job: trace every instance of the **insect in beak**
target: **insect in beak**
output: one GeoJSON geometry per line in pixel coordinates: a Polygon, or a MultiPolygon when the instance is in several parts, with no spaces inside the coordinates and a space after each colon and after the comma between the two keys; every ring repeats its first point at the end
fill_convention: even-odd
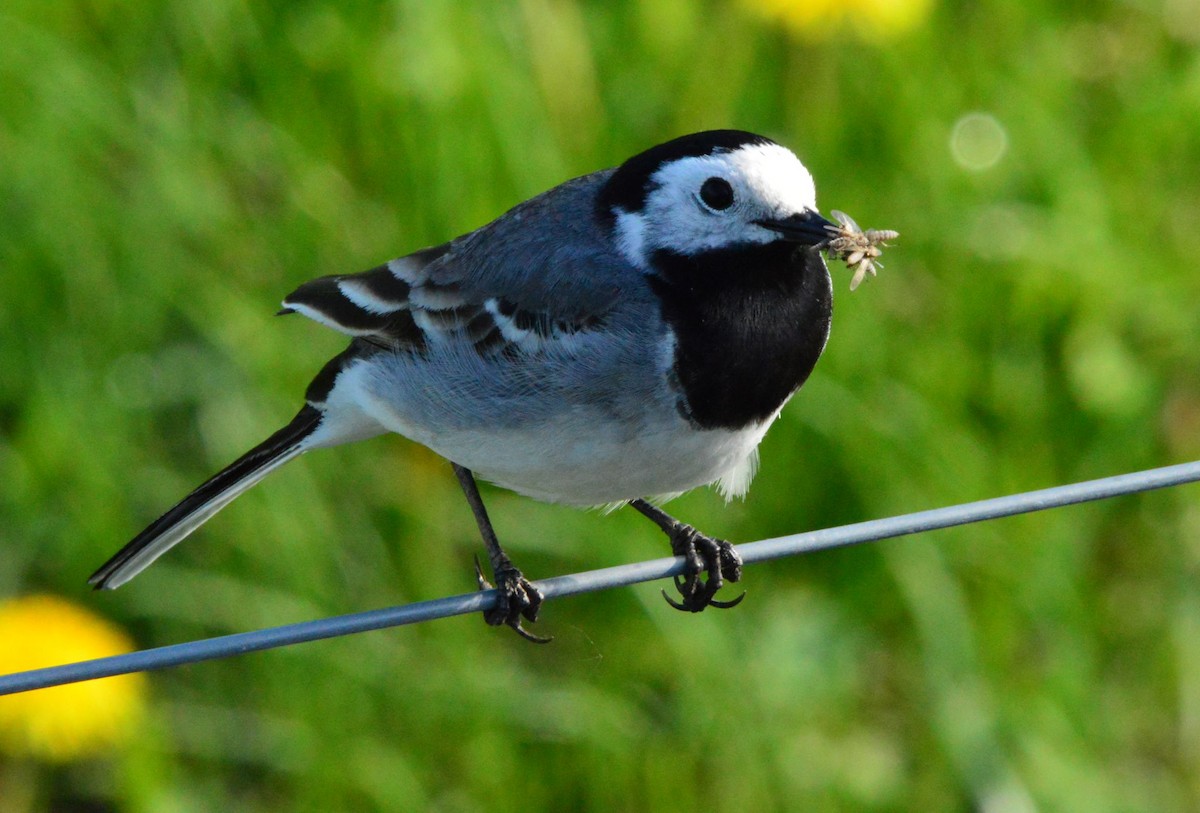
{"type": "Polygon", "coordinates": [[[899,237],[899,232],[892,230],[862,229],[850,216],[837,210],[831,212],[840,225],[829,224],[827,228],[827,241],[820,246],[833,258],[841,260],[851,269],[855,271],[850,284],[850,290],[854,291],[867,275],[876,276],[876,268],[881,268],[882,264],[877,261],[888,242],[899,237]]]}

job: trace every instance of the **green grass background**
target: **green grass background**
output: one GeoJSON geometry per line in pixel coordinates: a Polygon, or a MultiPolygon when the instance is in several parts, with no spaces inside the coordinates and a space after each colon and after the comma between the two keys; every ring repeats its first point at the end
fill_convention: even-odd
{"type": "MultiPolygon", "coordinates": [[[[795,149],[816,177],[821,205],[903,233],[882,274],[852,295],[838,272],[833,336],[817,371],[763,443],[763,467],[748,500],[727,506],[706,490],[673,502],[674,514],[738,542],[1181,461],[1200,455],[1200,49],[1200,8],[1183,0],[1084,3],[940,2],[917,30],[872,44],[839,29],[806,41],[736,5],[696,1],[331,2],[6,2],[0,10],[0,597],[49,589],[122,623],[144,647],[469,591],[477,534],[447,465],[399,437],[313,454],[273,476],[125,589],[91,595],[83,580],[107,556],[188,489],[290,417],[309,378],[344,340],[308,321],[271,317],[281,296],[312,276],[358,270],[480,225],[526,197],[688,130],[732,126],[766,133],[795,149]],[[974,110],[996,117],[1009,148],[992,169],[964,170],[949,149],[954,122],[974,110]]],[[[126,752],[56,771],[40,805],[71,798],[126,811],[677,809],[805,810],[1166,811],[1200,807],[1200,513],[1194,486],[751,567],[737,611],[677,614],[651,584],[547,604],[536,630],[557,640],[538,648],[468,617],[232,659],[154,675],[149,719],[126,752]]],[[[484,493],[509,552],[535,578],[662,556],[661,535],[629,510],[608,516],[543,505],[491,488],[484,493]]]]}

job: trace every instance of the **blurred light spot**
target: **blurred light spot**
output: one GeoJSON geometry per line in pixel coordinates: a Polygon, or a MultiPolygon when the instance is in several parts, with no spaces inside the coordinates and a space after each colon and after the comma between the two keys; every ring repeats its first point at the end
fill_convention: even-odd
{"type": "Polygon", "coordinates": [[[324,225],[336,227],[355,198],[354,190],[346,178],[331,165],[314,163],[301,174],[292,188],[292,198],[296,206],[314,220],[324,225]]]}
{"type": "Polygon", "coordinates": [[[1012,261],[1024,257],[1028,253],[1038,214],[1034,208],[1026,205],[1010,203],[1002,203],[976,209],[969,229],[967,243],[973,252],[982,259],[994,261],[1012,261]]]}
{"type": "Polygon", "coordinates": [[[221,399],[207,402],[202,405],[197,418],[200,437],[211,460],[221,460],[238,454],[247,436],[261,428],[255,425],[251,408],[239,397],[229,396],[221,399]]]}
{"type": "Polygon", "coordinates": [[[31,494],[30,488],[33,479],[30,467],[25,457],[13,446],[0,435],[0,478],[4,485],[4,497],[15,505],[27,500],[35,499],[31,494]]]}
{"type": "Polygon", "coordinates": [[[1179,385],[1171,392],[1160,412],[1163,435],[1174,457],[1192,459],[1200,457],[1200,391],[1194,386],[1185,386],[1179,385]]]}
{"type": "Polygon", "coordinates": [[[1094,413],[1114,417],[1133,417],[1145,407],[1152,395],[1152,386],[1144,369],[1118,336],[1106,330],[1091,327],[1079,330],[1068,337],[1064,353],[1068,378],[1076,398],[1082,407],[1094,413]]]}
{"type": "Polygon", "coordinates": [[[950,138],[950,150],[955,161],[963,168],[972,171],[983,171],[991,168],[997,164],[1006,152],[1008,144],[1007,133],[999,121],[989,113],[974,112],[962,116],[953,126],[950,138]]]}
{"type": "Polygon", "coordinates": [[[340,65],[345,53],[350,49],[350,35],[342,18],[334,11],[326,6],[297,16],[287,28],[287,34],[292,44],[300,54],[308,67],[312,69],[330,69],[340,65]]]}
{"type": "Polygon", "coordinates": [[[791,32],[809,39],[831,39],[843,36],[847,30],[865,40],[880,41],[896,37],[914,29],[928,18],[932,7],[932,0],[741,0],[744,6],[761,17],[780,22],[791,32]]]}
{"type": "MultiPolygon", "coordinates": [[[[0,751],[57,762],[107,754],[130,739],[145,708],[145,677],[139,673],[67,685],[8,696],[0,699],[0,751]]],[[[131,640],[110,622],[56,596],[34,595],[0,602],[0,673],[5,674],[129,652],[133,649],[131,640]]]]}
{"type": "Polygon", "coordinates": [[[1191,256],[1200,251],[1200,190],[1188,189],[1176,190],[1167,215],[1167,233],[1174,249],[1182,256],[1191,256]]]}
{"type": "Polygon", "coordinates": [[[1132,30],[1119,29],[1111,25],[1095,23],[1080,23],[1065,31],[1061,39],[1061,51],[1064,68],[1070,74],[1086,81],[1099,81],[1122,73],[1133,63],[1144,57],[1147,46],[1142,37],[1132,30]]]}
{"type": "Polygon", "coordinates": [[[1200,0],[1165,0],[1163,7],[1164,25],[1169,35],[1180,40],[1193,43],[1200,43],[1200,0]]]}
{"type": "Polygon", "coordinates": [[[406,6],[395,30],[382,38],[374,58],[373,73],[380,87],[387,92],[418,99],[439,109],[451,105],[465,93],[472,76],[471,50],[476,32],[465,20],[453,18],[454,8],[445,4],[425,3],[411,3],[406,6]]]}
{"type": "Polygon", "coordinates": [[[216,364],[203,348],[189,344],[176,344],[164,348],[156,354],[132,353],[118,357],[109,367],[105,381],[109,395],[116,402],[128,408],[143,409],[195,400],[222,386],[216,364]]]}
{"type": "Polygon", "coordinates": [[[156,366],[148,355],[139,353],[131,353],[119,357],[110,365],[106,380],[106,384],[110,397],[121,405],[132,408],[147,408],[155,403],[158,386],[156,366]]]}
{"type": "Polygon", "coordinates": [[[1006,777],[1002,784],[986,790],[982,793],[979,807],[980,813],[1037,813],[1038,808],[1027,789],[1020,784],[1016,776],[1011,775],[1006,777]]]}

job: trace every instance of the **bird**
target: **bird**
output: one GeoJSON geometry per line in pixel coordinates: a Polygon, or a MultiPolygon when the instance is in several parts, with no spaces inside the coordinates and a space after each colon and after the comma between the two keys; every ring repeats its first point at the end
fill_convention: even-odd
{"type": "Polygon", "coordinates": [[[322,367],[306,390],[304,404],[290,422],[199,486],[125,545],[88,579],[97,590],[120,587],[273,471],[308,451],[397,432],[450,462],[482,537],[491,570],[490,581],[475,560],[477,586],[498,591],[484,618],[492,626],[506,625],[531,641],[548,641],[523,627],[537,620],[543,595],[504,552],[479,493],[477,478],[536,500],[580,506],[630,506],[660,527],[685,565],[672,606],[689,613],[739,603],[715,598],[724,583],[741,580],[742,561],[731,543],[707,535],[665,513],[662,502],[706,484],[728,499],[744,495],[758,467],[758,445],[791,396],[805,383],[826,346],[832,317],[832,283],[821,252],[836,226],[819,214],[813,177],[792,150],[760,134],[728,129],[688,133],[638,153],[618,166],[571,179],[520,204],[476,230],[361,272],[315,278],[285,297],[279,315],[298,314],[350,337],[349,346],[322,367]]]}

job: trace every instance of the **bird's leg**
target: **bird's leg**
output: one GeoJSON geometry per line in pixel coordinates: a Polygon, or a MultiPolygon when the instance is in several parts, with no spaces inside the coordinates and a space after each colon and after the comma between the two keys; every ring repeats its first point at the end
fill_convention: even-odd
{"type": "MultiPolygon", "coordinates": [[[[471,470],[452,462],[453,468],[473,513],[487,550],[497,593],[497,602],[491,609],[484,611],[485,620],[490,625],[508,625],[524,638],[537,643],[546,643],[553,639],[534,635],[523,628],[521,622],[522,617],[531,622],[536,621],[543,595],[522,573],[511,561],[500,545],[489,518],[471,470]]],[[[494,589],[492,584],[484,576],[476,556],[475,565],[477,579],[480,590],[494,589]]]]}
{"type": "Polygon", "coordinates": [[[669,538],[673,553],[684,558],[686,563],[683,578],[676,576],[675,582],[683,601],[675,601],[663,591],[664,598],[676,609],[691,612],[699,612],[710,606],[724,609],[735,606],[744,598],[744,594],[728,602],[715,600],[714,596],[726,579],[735,583],[741,579],[742,565],[741,557],[729,542],[704,535],[691,526],[678,521],[659,508],[640,498],[629,501],[629,505],[658,525],[669,538]],[[700,577],[702,572],[708,575],[703,581],[700,577]]]}

